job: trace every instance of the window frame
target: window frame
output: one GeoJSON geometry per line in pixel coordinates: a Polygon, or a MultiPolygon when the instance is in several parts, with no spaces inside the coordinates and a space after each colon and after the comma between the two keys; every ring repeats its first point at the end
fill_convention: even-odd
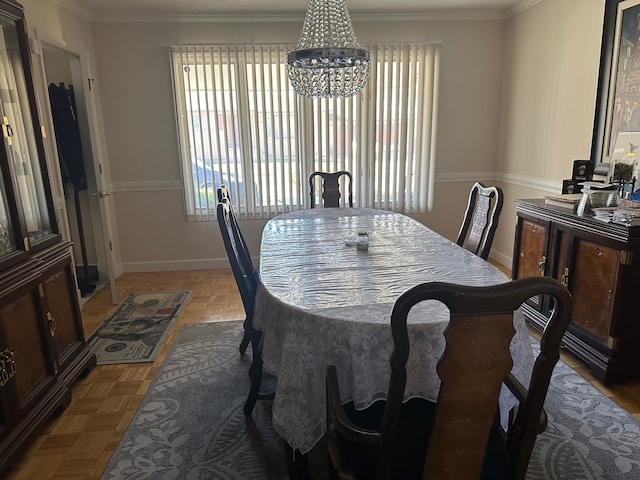
{"type": "MultiPolygon", "coordinates": [[[[294,93],[285,74],[286,53],[293,47],[280,45],[245,45],[173,46],[171,52],[177,130],[187,218],[194,220],[215,220],[216,189],[214,159],[208,160],[212,178],[210,189],[207,177],[207,161],[204,157],[204,140],[200,139],[203,153],[204,197],[207,204],[203,205],[200,178],[193,172],[194,116],[187,113],[187,86],[180,71],[186,72],[190,59],[202,58],[203,64],[212,65],[216,54],[230,66],[227,71],[229,85],[234,86],[228,108],[233,118],[228,120],[226,115],[207,115],[208,151],[213,155],[211,140],[212,118],[220,131],[219,116],[227,133],[227,121],[232,122],[233,158],[228,158],[229,150],[221,157],[220,138],[215,141],[218,166],[226,158],[226,165],[218,173],[218,181],[229,184],[239,218],[269,218],[281,212],[309,208],[308,177],[315,170],[349,170],[353,173],[355,206],[379,208],[407,213],[429,212],[433,204],[440,42],[426,42],[418,44],[393,44],[372,46],[372,74],[362,93],[353,98],[307,99],[294,93]],[[409,178],[395,172],[412,168],[409,178]],[[263,87],[262,94],[251,88],[252,82],[263,87]],[[269,182],[270,177],[278,174],[283,178],[269,182]],[[402,161],[410,151],[412,162],[402,161]],[[393,84],[392,91],[385,90],[384,84],[393,84]],[[421,89],[420,80],[427,85],[424,93],[421,89]],[[400,135],[401,148],[395,148],[400,135]],[[264,156],[265,160],[255,162],[255,158],[264,156]],[[384,123],[395,125],[395,132],[384,123]]],[[[202,108],[197,108],[202,136],[202,108]]],[[[214,105],[220,89],[212,97],[214,105]]],[[[207,103],[207,112],[215,111],[207,103]]],[[[216,75],[212,73],[213,87],[216,75]]]]}

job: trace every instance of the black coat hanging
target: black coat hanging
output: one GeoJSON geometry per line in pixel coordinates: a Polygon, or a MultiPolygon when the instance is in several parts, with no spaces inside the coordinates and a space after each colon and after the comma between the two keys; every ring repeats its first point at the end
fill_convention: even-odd
{"type": "Polygon", "coordinates": [[[48,87],[57,144],[64,184],[72,184],[78,192],[87,188],[81,140],[75,105],[75,100],[72,86],[65,88],[64,84],[56,85],[52,82],[48,87]]]}
{"type": "Polygon", "coordinates": [[[64,84],[56,85],[52,82],[48,87],[57,146],[65,192],[72,189],[79,236],[79,242],[82,258],[83,277],[78,276],[78,286],[83,296],[95,290],[96,285],[89,281],[88,263],[79,196],[79,191],[86,189],[87,185],[79,126],[77,117],[75,99],[72,86],[65,88],[64,84]]]}

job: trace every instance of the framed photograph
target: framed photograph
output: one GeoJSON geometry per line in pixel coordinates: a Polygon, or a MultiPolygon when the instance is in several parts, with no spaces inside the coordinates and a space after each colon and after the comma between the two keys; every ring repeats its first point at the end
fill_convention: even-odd
{"type": "Polygon", "coordinates": [[[562,194],[574,194],[581,193],[583,188],[580,181],[572,179],[563,180],[562,194]]]}
{"type": "Polygon", "coordinates": [[[592,179],[593,169],[593,163],[589,160],[574,160],[573,165],[572,180],[581,181],[588,181],[592,179]]]}
{"type": "Polygon", "coordinates": [[[605,164],[613,165],[617,161],[625,160],[634,162],[637,144],[633,142],[635,134],[640,134],[640,0],[605,0],[605,7],[598,87],[591,152],[591,157],[595,170],[604,170],[605,164]]]}

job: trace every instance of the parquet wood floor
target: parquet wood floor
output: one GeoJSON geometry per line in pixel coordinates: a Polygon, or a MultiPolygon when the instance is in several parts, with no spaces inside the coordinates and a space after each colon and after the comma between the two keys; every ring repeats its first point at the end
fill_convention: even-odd
{"type": "MultiPolygon", "coordinates": [[[[54,479],[77,480],[98,479],[137,409],[159,367],[183,325],[244,318],[244,312],[239,294],[230,269],[170,272],[134,273],[122,275],[117,281],[118,298],[122,299],[131,292],[191,290],[192,295],[188,304],[179,317],[155,361],[148,363],[97,366],[83,379],[76,383],[72,391],[72,404],[58,417],[49,422],[45,429],[25,451],[7,476],[7,480],[37,480],[54,479]]],[[[109,288],[105,287],[86,303],[81,310],[86,337],[93,332],[114,307],[111,302],[109,288]]]]}
{"type": "MultiPolygon", "coordinates": [[[[126,273],[117,280],[118,295],[120,299],[132,292],[183,290],[193,290],[192,298],[176,323],[156,360],[150,364],[131,364],[98,366],[89,375],[74,385],[72,403],[59,417],[51,420],[43,431],[16,461],[16,465],[6,476],[6,480],[77,480],[98,479],[137,409],[159,367],[183,325],[245,318],[239,294],[229,269],[191,271],[140,273],[126,273]]],[[[563,354],[563,359],[614,401],[640,419],[640,380],[616,386],[604,387],[591,377],[583,363],[567,354],[563,354]]],[[[83,306],[82,314],[87,336],[93,331],[114,307],[111,303],[108,288],[104,288],[83,306]]]]}

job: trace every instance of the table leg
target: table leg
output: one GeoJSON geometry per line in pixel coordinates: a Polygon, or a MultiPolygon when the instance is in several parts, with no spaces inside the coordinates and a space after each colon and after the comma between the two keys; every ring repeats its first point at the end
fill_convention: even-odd
{"type": "Polygon", "coordinates": [[[308,462],[308,454],[301,454],[299,450],[293,450],[285,441],[285,452],[288,472],[290,480],[311,480],[308,462]]]}

